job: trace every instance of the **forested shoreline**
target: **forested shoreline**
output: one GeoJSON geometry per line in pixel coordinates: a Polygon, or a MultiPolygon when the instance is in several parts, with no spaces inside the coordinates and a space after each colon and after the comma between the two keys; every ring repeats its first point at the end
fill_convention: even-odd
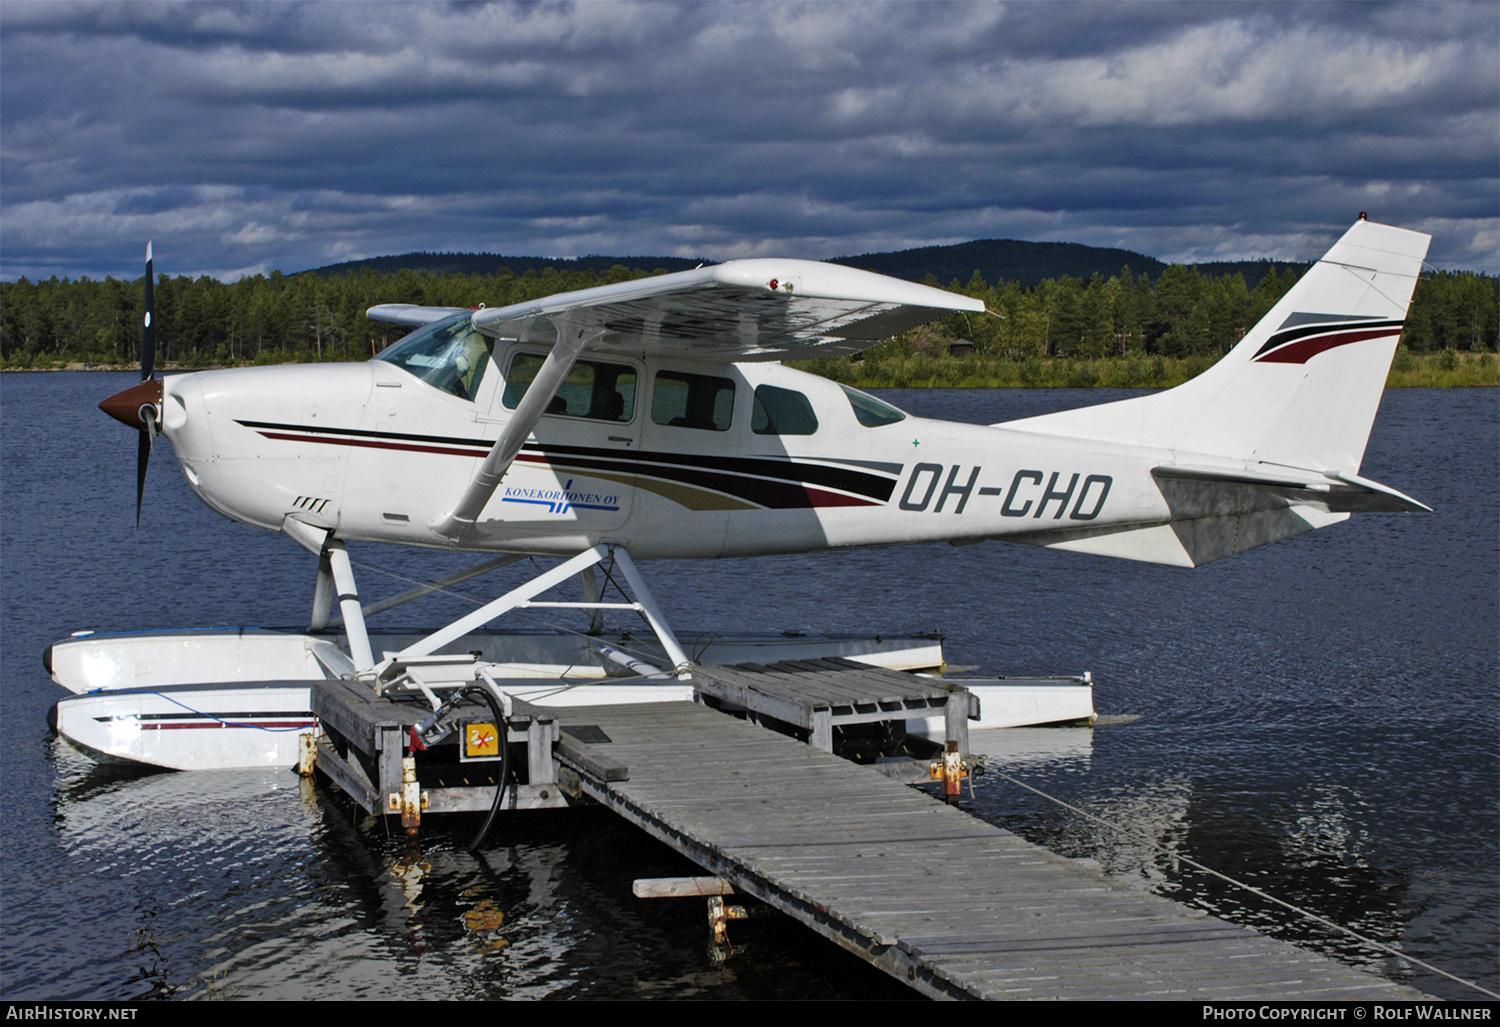
{"type": "MultiPolygon", "coordinates": [[[[1125,268],[1113,276],[1059,277],[1027,289],[1014,282],[987,283],[976,270],[968,282],[928,283],[983,300],[993,315],[951,315],[850,358],[809,361],[798,365],[859,387],[966,386],[1166,386],[1194,375],[1223,355],[1295,283],[1297,272],[1272,270],[1251,286],[1241,274],[1205,275],[1190,266],[1171,265],[1154,280],[1125,268]]],[[[502,267],[485,276],[411,271],[253,276],[228,284],[215,279],[159,276],[155,291],[158,365],[179,368],[365,359],[400,337],[407,329],[368,320],[364,310],[381,302],[445,306],[501,306],[558,293],[649,276],[650,270],[617,265],[605,271],[544,269],[517,275],[502,267]]],[[[142,280],[30,280],[0,283],[0,368],[10,370],[139,365],[142,280]]],[[[1500,384],[1500,279],[1469,272],[1437,272],[1419,281],[1392,374],[1392,384],[1500,384]]]]}

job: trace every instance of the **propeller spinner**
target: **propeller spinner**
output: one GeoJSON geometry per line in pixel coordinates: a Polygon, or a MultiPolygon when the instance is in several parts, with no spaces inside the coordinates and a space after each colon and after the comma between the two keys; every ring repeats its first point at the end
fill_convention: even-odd
{"type": "Polygon", "coordinates": [[[155,351],[153,257],[151,244],[148,241],[144,288],[144,313],[141,352],[141,382],[110,397],[99,404],[101,410],[125,424],[139,431],[137,459],[137,526],[139,526],[146,472],[156,435],[159,434],[160,412],[163,395],[163,386],[161,380],[153,378],[155,351]]]}

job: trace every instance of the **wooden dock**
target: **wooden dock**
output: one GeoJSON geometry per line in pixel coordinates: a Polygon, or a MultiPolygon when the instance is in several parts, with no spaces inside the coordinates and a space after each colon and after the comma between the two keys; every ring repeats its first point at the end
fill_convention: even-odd
{"type": "MultiPolygon", "coordinates": [[[[694,701],[540,709],[518,702],[507,733],[520,769],[502,799],[511,814],[589,799],[603,804],[741,891],[785,913],[930,997],[987,999],[1416,1000],[1426,995],[1143,892],[1083,864],[1060,857],[877,771],[834,754],[836,735],[875,731],[881,743],[908,719],[943,713],[950,741],[966,739],[966,718],[978,714],[972,694],[937,682],[837,661],[802,664],[697,669],[694,684],[701,699],[739,712],[746,720],[694,701]]],[[[311,700],[327,735],[317,743],[316,767],[369,810],[399,815],[412,832],[427,814],[491,808],[498,766],[405,751],[411,728],[432,712],[424,702],[382,699],[365,683],[318,682],[311,700]]],[[[454,708],[482,729],[490,711],[470,702],[454,708]]]]}
{"type": "Polygon", "coordinates": [[[560,709],[559,783],[567,790],[594,798],[742,891],[794,918],[927,995],[942,998],[1014,999],[1417,1000],[1426,995],[1113,881],[1100,871],[1060,857],[873,771],[700,705],[672,703],[560,709]]]}

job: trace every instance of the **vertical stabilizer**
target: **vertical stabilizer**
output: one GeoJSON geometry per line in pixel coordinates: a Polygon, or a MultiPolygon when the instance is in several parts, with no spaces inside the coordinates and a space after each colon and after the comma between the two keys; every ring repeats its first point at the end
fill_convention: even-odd
{"type": "Polygon", "coordinates": [[[1430,236],[1360,219],[1229,354],[1203,374],[1182,386],[1149,396],[1006,423],[1011,429],[1165,449],[1173,452],[1353,474],[1358,470],[1430,236]]]}

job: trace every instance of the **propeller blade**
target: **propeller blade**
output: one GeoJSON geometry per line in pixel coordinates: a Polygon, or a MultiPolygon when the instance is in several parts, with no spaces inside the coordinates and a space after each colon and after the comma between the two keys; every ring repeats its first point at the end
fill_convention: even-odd
{"type": "Polygon", "coordinates": [[[146,474],[156,435],[159,433],[158,420],[164,393],[163,383],[153,377],[155,356],[154,296],[152,244],[148,241],[144,285],[144,310],[141,352],[141,381],[101,402],[100,409],[121,422],[139,431],[137,454],[137,528],[140,523],[146,474]]]}
{"type": "Polygon", "coordinates": [[[139,433],[138,440],[137,469],[137,527],[139,527],[141,514],[146,473],[153,447],[154,439],[154,417],[149,422],[150,426],[139,433]]]}
{"type": "Polygon", "coordinates": [[[154,282],[152,245],[148,240],[144,286],[144,312],[141,351],[141,379],[145,380],[150,378],[154,372],[155,347],[154,303],[154,282]]]}

